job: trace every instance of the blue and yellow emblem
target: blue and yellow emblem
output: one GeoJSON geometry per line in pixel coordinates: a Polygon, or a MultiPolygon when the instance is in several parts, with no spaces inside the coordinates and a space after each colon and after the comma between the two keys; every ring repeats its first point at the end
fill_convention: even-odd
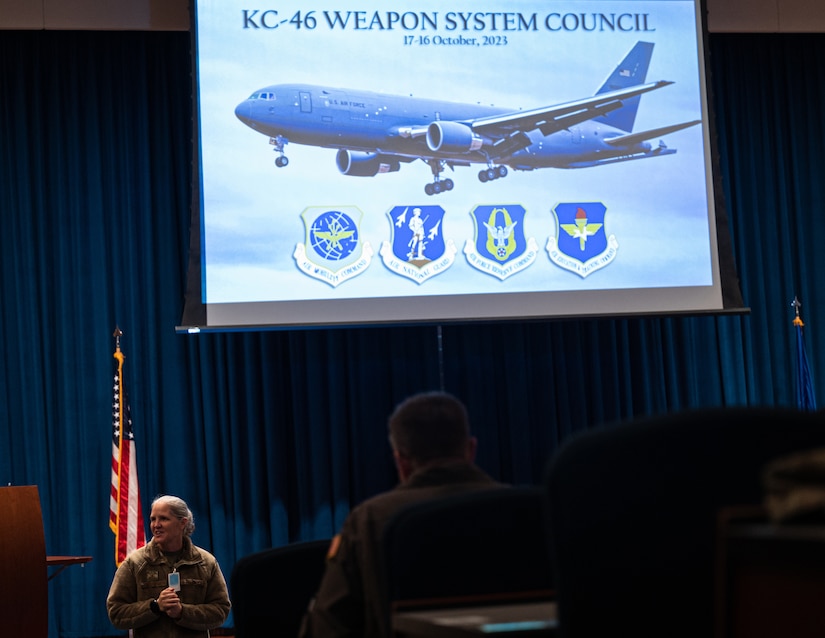
{"type": "Polygon", "coordinates": [[[562,203],[557,205],[553,211],[557,221],[556,236],[549,238],[546,249],[552,262],[562,268],[578,274],[583,278],[595,271],[607,265],[617,256],[618,244],[614,235],[607,236],[605,230],[606,207],[601,202],[592,203],[562,203]]]}
{"type": "Polygon", "coordinates": [[[293,256],[299,269],[306,275],[321,280],[334,287],[347,280],[363,273],[369,265],[373,254],[372,249],[368,242],[362,241],[359,227],[363,214],[357,207],[349,206],[337,208],[317,207],[308,207],[301,214],[306,230],[306,242],[297,244],[293,256]]]}
{"type": "Polygon", "coordinates": [[[396,206],[388,212],[392,237],[391,242],[383,242],[380,252],[383,262],[388,269],[397,274],[408,278],[420,284],[433,276],[444,272],[454,263],[454,256],[457,251],[452,240],[445,240],[442,231],[442,224],[445,212],[441,206],[435,205],[426,206],[396,206]]]}
{"type": "Polygon", "coordinates": [[[464,252],[470,265],[481,271],[503,280],[531,265],[535,260],[539,250],[536,240],[525,236],[524,221],[527,212],[521,205],[479,205],[471,213],[475,227],[475,235],[473,240],[468,240],[465,244],[464,252]]]}

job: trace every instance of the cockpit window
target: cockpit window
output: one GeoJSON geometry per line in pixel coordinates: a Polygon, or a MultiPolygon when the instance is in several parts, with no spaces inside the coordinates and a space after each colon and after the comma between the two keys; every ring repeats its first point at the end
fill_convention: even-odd
{"type": "Polygon", "coordinates": [[[274,100],[277,98],[273,92],[262,91],[258,92],[252,94],[248,99],[250,100],[254,100],[258,99],[263,100],[274,100]]]}

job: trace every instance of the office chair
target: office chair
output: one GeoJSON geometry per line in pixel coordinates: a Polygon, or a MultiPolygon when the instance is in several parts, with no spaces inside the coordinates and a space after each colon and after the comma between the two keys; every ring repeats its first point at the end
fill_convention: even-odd
{"type": "Polygon", "coordinates": [[[515,597],[549,598],[552,594],[553,579],[547,546],[543,492],[539,487],[503,487],[470,492],[412,505],[402,510],[388,522],[384,535],[385,563],[389,604],[395,609],[426,606],[438,599],[449,599],[454,605],[465,599],[476,603],[485,599],[493,601],[515,597]]]}
{"type": "Polygon", "coordinates": [[[720,508],[733,505],[759,505],[763,499],[761,473],[766,463],[784,454],[825,445],[825,417],[782,408],[717,408],[653,417],[584,432],[568,440],[550,461],[546,477],[551,547],[556,578],[560,636],[574,638],[624,634],[645,637],[691,638],[713,636],[715,605],[714,594],[716,526],[720,508]]]}
{"type": "Polygon", "coordinates": [[[237,561],[232,571],[230,585],[236,638],[257,638],[264,636],[275,638],[293,638],[297,636],[301,621],[310,600],[318,589],[324,570],[330,539],[295,543],[247,555],[237,561]]]}

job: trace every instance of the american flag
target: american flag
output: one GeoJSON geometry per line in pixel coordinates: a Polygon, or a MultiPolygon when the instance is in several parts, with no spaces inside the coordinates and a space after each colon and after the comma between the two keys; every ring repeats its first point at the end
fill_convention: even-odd
{"type": "Polygon", "coordinates": [[[114,377],[112,410],[113,420],[111,492],[110,499],[110,528],[116,537],[115,550],[115,562],[118,567],[130,552],[145,545],[145,533],[140,501],[134,436],[123,376],[123,364],[125,358],[120,349],[119,341],[120,331],[116,329],[117,346],[113,356],[118,361],[114,377]]]}

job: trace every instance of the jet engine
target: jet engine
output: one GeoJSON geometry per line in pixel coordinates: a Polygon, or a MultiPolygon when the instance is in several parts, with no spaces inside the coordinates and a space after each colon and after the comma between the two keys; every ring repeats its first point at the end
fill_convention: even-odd
{"type": "Polygon", "coordinates": [[[426,140],[428,146],[431,151],[437,151],[459,153],[464,153],[478,150],[483,145],[483,140],[473,132],[471,128],[461,123],[446,121],[436,121],[431,123],[427,129],[426,140]]]}
{"type": "Polygon", "coordinates": [[[381,155],[381,154],[340,149],[337,153],[336,158],[336,163],[339,170],[342,174],[352,176],[364,176],[371,177],[381,173],[397,172],[400,168],[400,163],[398,159],[390,155],[381,155]]]}

